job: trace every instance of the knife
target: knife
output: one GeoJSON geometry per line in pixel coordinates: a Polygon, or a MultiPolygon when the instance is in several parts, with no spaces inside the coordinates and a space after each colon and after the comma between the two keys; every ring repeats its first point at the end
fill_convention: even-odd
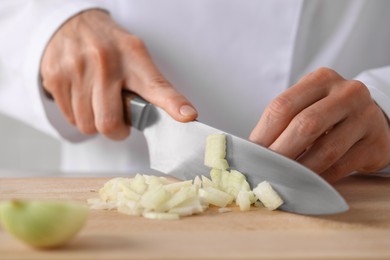
{"type": "Polygon", "coordinates": [[[204,165],[205,138],[210,134],[225,133],[227,140],[226,158],[231,168],[237,170],[244,174],[252,188],[262,181],[268,181],[284,200],[284,204],[279,209],[295,213],[309,215],[335,214],[347,211],[349,207],[345,201],[335,189],[314,172],[295,161],[290,159],[259,145],[235,136],[197,121],[183,123],[175,121],[163,110],[149,103],[138,96],[127,91],[123,91],[122,95],[124,104],[125,118],[126,122],[143,133],[147,142],[149,152],[151,168],[182,180],[189,180],[201,175],[208,175],[211,169],[204,165]]]}

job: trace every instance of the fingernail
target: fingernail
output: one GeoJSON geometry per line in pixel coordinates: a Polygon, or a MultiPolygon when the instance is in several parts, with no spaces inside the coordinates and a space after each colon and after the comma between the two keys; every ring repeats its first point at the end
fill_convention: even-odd
{"type": "Polygon", "coordinates": [[[197,111],[191,106],[187,105],[183,105],[183,107],[182,105],[179,111],[182,116],[187,116],[185,117],[193,116],[197,114],[197,111]]]}

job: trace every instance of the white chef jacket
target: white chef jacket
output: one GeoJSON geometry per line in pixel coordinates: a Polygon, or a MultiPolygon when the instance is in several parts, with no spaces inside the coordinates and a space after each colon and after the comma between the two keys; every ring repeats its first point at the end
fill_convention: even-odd
{"type": "Polygon", "coordinates": [[[390,1],[366,1],[354,0],[348,1],[258,0],[199,0],[193,1],[171,0],[116,0],[104,1],[82,0],[2,0],[0,6],[0,111],[35,127],[62,140],[62,169],[66,171],[88,171],[94,174],[101,172],[127,172],[144,171],[149,168],[146,143],[141,133],[134,130],[129,138],[121,142],[111,141],[102,136],[88,137],[81,135],[76,128],[68,124],[56,105],[43,94],[39,70],[40,62],[47,43],[58,28],[71,17],[85,10],[96,8],[107,10],[120,25],[144,40],[156,64],[169,81],[193,102],[199,113],[199,120],[222,130],[246,139],[260,117],[266,105],[305,74],[323,66],[332,68],[348,79],[357,78],[369,87],[372,96],[386,114],[390,114],[390,1]]]}

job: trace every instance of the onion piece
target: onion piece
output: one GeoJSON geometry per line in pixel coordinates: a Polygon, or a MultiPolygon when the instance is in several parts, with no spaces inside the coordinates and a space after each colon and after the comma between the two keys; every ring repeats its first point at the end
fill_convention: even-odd
{"type": "Polygon", "coordinates": [[[154,189],[150,189],[141,196],[140,202],[143,207],[148,210],[154,210],[158,209],[161,205],[170,199],[172,195],[169,191],[165,190],[161,184],[160,186],[156,186],[154,189]]]}
{"type": "Polygon", "coordinates": [[[214,168],[222,169],[225,170],[229,167],[228,163],[225,159],[226,153],[226,136],[223,134],[211,134],[207,136],[205,149],[204,164],[209,167],[214,168]]]}
{"type": "Polygon", "coordinates": [[[281,206],[284,202],[278,194],[267,181],[262,181],[264,182],[259,183],[255,189],[253,191],[257,198],[263,203],[266,208],[270,210],[274,210],[281,206]]]}
{"type": "Polygon", "coordinates": [[[183,187],[177,192],[164,204],[157,208],[160,211],[166,211],[175,207],[179,205],[188,200],[190,200],[194,198],[197,194],[195,187],[189,186],[191,187],[183,187]]]}
{"type": "Polygon", "coordinates": [[[192,186],[192,180],[190,180],[186,181],[176,182],[164,185],[164,188],[169,191],[173,193],[177,192],[178,191],[183,187],[188,187],[192,186]]]}
{"type": "Polygon", "coordinates": [[[202,188],[213,187],[215,187],[215,185],[210,179],[203,175],[201,176],[202,180],[202,188]]]}
{"type": "Polygon", "coordinates": [[[233,201],[233,197],[227,193],[212,187],[206,187],[208,188],[199,189],[199,193],[200,197],[210,204],[220,207],[225,207],[233,201]]]}
{"type": "Polygon", "coordinates": [[[246,211],[250,210],[250,209],[252,202],[251,203],[252,199],[250,198],[254,197],[254,195],[252,191],[242,191],[244,190],[240,191],[239,192],[237,196],[236,203],[240,208],[241,211],[246,211]]]}

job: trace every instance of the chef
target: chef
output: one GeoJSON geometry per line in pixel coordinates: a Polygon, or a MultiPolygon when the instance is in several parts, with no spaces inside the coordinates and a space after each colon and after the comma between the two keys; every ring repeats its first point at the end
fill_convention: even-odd
{"type": "Polygon", "coordinates": [[[148,172],[147,148],[142,134],[129,128],[124,122],[121,99],[121,88],[130,90],[163,109],[176,120],[186,122],[196,119],[232,134],[242,137],[296,160],[319,174],[330,182],[334,182],[354,172],[390,172],[390,154],[390,28],[390,1],[347,1],[203,0],[191,1],[169,0],[126,0],[95,1],[91,0],[43,0],[37,1],[9,0],[0,2],[0,111],[60,139],[62,143],[62,171],[85,171],[95,175],[99,172],[148,172]]]}

